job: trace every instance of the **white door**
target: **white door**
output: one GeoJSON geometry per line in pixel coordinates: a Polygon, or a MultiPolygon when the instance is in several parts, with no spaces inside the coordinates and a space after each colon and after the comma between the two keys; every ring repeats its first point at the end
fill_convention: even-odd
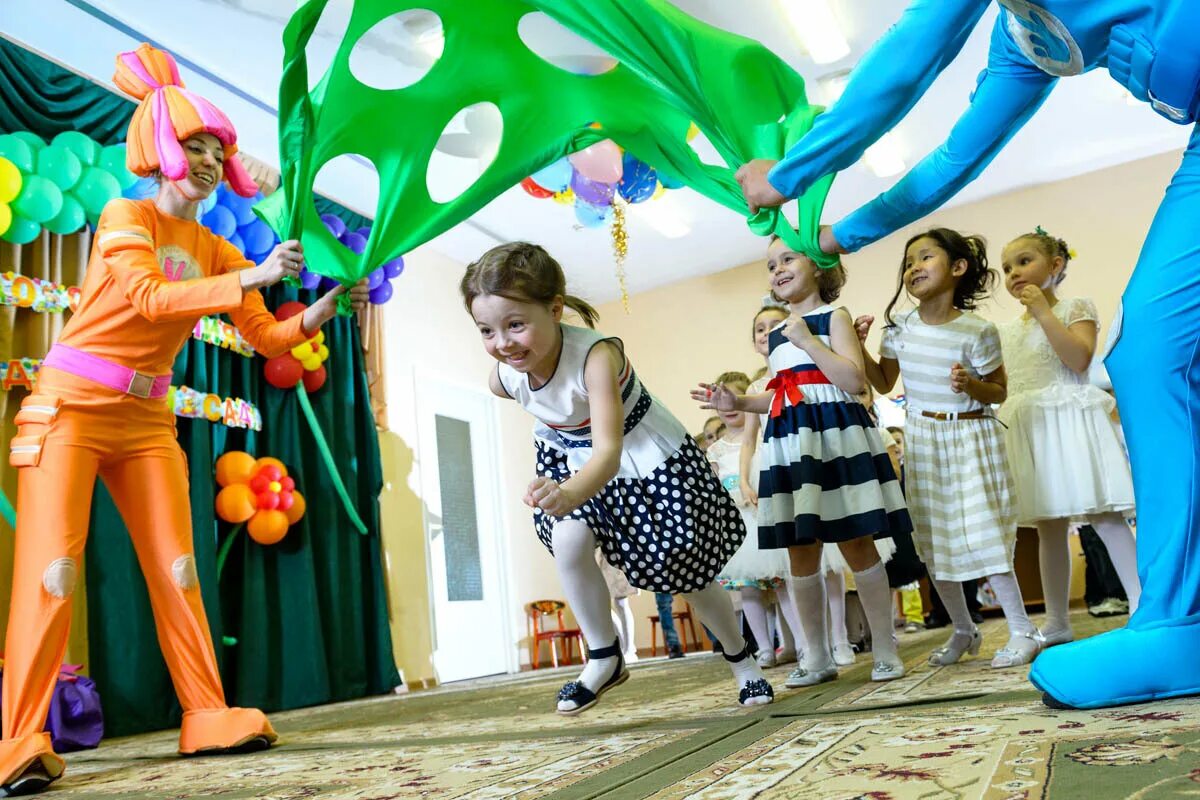
{"type": "Polygon", "coordinates": [[[498,499],[497,440],[494,397],[478,390],[445,384],[421,375],[417,380],[419,431],[419,457],[434,624],[434,667],[441,683],[507,672],[510,666],[510,635],[502,565],[503,527],[498,499]]]}

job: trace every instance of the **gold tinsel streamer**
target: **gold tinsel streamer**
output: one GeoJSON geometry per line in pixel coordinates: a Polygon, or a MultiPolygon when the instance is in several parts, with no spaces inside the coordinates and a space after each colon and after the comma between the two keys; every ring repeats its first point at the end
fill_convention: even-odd
{"type": "Polygon", "coordinates": [[[624,264],[628,251],[628,238],[626,226],[625,202],[618,196],[614,196],[612,205],[613,211],[613,220],[611,226],[611,232],[614,256],[616,264],[616,273],[620,286],[622,303],[626,314],[630,314],[630,308],[624,264]]]}

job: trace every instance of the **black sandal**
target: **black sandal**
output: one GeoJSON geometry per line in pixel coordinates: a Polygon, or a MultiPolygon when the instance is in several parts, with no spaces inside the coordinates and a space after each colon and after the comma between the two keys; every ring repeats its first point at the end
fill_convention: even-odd
{"type": "Polygon", "coordinates": [[[39,759],[33,762],[26,770],[8,784],[0,785],[0,797],[18,796],[38,793],[45,789],[54,779],[50,777],[39,759]]]}
{"type": "MultiPolygon", "coordinates": [[[[763,705],[767,703],[749,703],[748,701],[754,698],[765,697],[769,698],[768,703],[773,701],[774,697],[773,689],[764,677],[744,682],[739,692],[738,699],[739,705],[746,707],[758,705],[763,705]]],[[[749,648],[746,644],[740,652],[732,656],[727,653],[722,653],[725,660],[731,663],[739,663],[750,656],[749,648]]]]}
{"type": "Polygon", "coordinates": [[[565,716],[575,716],[592,707],[606,691],[625,682],[629,677],[629,672],[626,668],[619,640],[611,646],[597,650],[588,650],[588,659],[618,657],[617,666],[613,674],[595,693],[579,681],[570,681],[563,686],[558,695],[558,702],[571,701],[577,704],[575,708],[567,710],[557,710],[558,714],[565,716]]]}

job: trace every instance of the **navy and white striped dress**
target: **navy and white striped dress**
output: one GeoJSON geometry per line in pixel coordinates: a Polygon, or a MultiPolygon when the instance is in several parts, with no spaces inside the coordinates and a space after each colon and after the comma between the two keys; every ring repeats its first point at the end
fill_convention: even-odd
{"type": "MultiPolygon", "coordinates": [[[[759,491],[759,537],[762,548],[777,548],[821,542],[841,542],[872,534],[877,539],[913,530],[900,485],[886,451],[865,407],[848,393],[829,382],[808,353],[794,346],[784,335],[782,324],[769,333],[769,364],[775,376],[767,387],[776,391],[764,428],[759,491]]],[[[803,316],[813,334],[829,347],[831,318],[836,309],[827,304],[803,316]]]]}
{"type": "MultiPolygon", "coordinates": [[[[589,526],[609,563],[623,572],[633,586],[651,591],[676,593],[700,590],[710,583],[745,539],[746,529],[738,508],[682,425],[641,383],[626,358],[619,380],[623,405],[624,433],[619,473],[602,491],[566,517],[554,517],[538,509],[534,513],[535,529],[540,541],[552,552],[552,528],[562,519],[578,519],[589,526]]],[[[497,373],[504,390],[539,421],[534,430],[538,474],[561,483],[580,470],[592,455],[590,408],[583,374],[589,353],[604,340],[623,348],[621,341],[590,329],[562,324],[562,352],[555,373],[545,385],[531,389],[528,376],[500,363],[497,373]]]]}

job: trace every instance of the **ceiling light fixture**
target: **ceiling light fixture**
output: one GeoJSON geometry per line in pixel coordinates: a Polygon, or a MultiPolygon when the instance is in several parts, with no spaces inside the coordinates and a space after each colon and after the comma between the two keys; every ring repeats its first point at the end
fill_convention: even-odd
{"type": "Polygon", "coordinates": [[[850,48],[838,22],[826,0],[780,0],[781,7],[798,37],[814,62],[821,64],[832,63],[849,55],[850,48]]]}
{"type": "Polygon", "coordinates": [[[861,161],[878,177],[885,178],[901,173],[907,168],[897,140],[890,131],[865,150],[861,161]]]}
{"type": "Polygon", "coordinates": [[[647,224],[664,237],[672,239],[682,238],[691,232],[691,226],[675,206],[674,202],[666,197],[637,204],[634,208],[633,215],[647,224]]]}

